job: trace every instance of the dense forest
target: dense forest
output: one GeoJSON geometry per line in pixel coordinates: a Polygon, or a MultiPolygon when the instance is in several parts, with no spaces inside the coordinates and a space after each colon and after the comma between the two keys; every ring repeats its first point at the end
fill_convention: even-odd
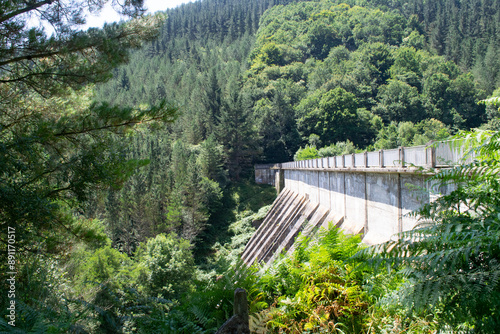
{"type": "Polygon", "coordinates": [[[1,331],[17,333],[214,333],[232,314],[232,295],[236,286],[248,290],[252,332],[277,333],[434,333],[440,330],[489,333],[500,327],[498,311],[500,297],[498,159],[500,116],[500,2],[493,0],[333,0],[311,1],[271,0],[199,0],[156,15],[145,15],[140,1],[128,1],[116,8],[131,20],[81,32],[84,10],[99,11],[104,1],[1,1],[0,101],[0,222],[2,226],[2,305],[1,331]],[[454,182],[457,190],[422,208],[417,215],[434,222],[375,249],[361,245],[359,236],[347,236],[333,227],[310,239],[301,237],[293,254],[283,256],[268,268],[244,266],[238,256],[277,194],[273,187],[253,184],[253,165],[423,144],[457,135],[477,153],[474,161],[433,177],[436,183],[454,182]],[[55,27],[54,36],[25,24],[30,11],[55,27]]]}
{"type": "Polygon", "coordinates": [[[232,181],[238,181],[251,175],[253,163],[272,163],[367,150],[424,144],[431,140],[442,139],[459,130],[474,128],[482,124],[494,129],[494,110],[487,114],[485,106],[476,103],[491,94],[500,81],[495,47],[498,43],[498,4],[489,1],[474,5],[489,13],[480,20],[471,21],[468,5],[459,8],[447,2],[430,3],[417,1],[377,2],[342,1],[285,3],[252,2],[229,5],[216,1],[201,1],[171,10],[158,39],[132,54],[129,64],[116,68],[113,79],[96,88],[96,99],[119,105],[156,104],[164,98],[179,107],[180,117],[166,131],[141,134],[141,138],[127,148],[126,154],[150,159],[151,163],[132,179],[120,192],[99,200],[101,206],[93,205],[95,218],[107,215],[116,244],[123,238],[140,242],[156,233],[173,231],[205,248],[218,239],[219,224],[224,224],[223,212],[216,212],[227,197],[225,191],[232,181]],[[455,54],[443,46],[442,51],[433,47],[436,26],[447,27],[444,40],[455,40],[461,45],[473,39],[476,46],[467,54],[455,54]],[[453,11],[456,21],[448,22],[450,15],[436,15],[446,10],[453,11]],[[214,160],[200,167],[200,154],[214,160]],[[464,33],[451,37],[455,24],[464,33]],[[161,231],[153,231],[150,226],[163,226],[161,231]],[[115,233],[115,225],[128,233],[115,233]],[[125,235],[133,232],[141,238],[125,235]],[[196,161],[199,167],[190,166],[196,161]]]}

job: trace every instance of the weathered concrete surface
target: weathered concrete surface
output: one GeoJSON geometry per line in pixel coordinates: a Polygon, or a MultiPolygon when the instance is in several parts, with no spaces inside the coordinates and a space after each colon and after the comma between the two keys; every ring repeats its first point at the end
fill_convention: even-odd
{"type": "Polygon", "coordinates": [[[294,198],[290,201],[286,201],[286,205],[283,206],[282,214],[270,225],[268,230],[263,232],[259,243],[248,256],[248,263],[252,263],[256,261],[260,262],[269,254],[275,251],[279,247],[279,243],[282,235],[288,227],[288,225],[296,219],[296,216],[301,213],[308,200],[304,197],[293,193],[289,196],[294,198]]]}
{"type": "Polygon", "coordinates": [[[307,195],[311,201],[319,204],[339,216],[344,217],[344,221],[341,228],[350,233],[364,233],[363,241],[368,244],[373,244],[387,241],[399,232],[413,228],[416,223],[416,219],[407,215],[418,208],[429,200],[429,193],[426,189],[425,176],[415,173],[401,173],[390,171],[385,173],[375,172],[338,171],[318,170],[293,170],[285,170],[285,188],[302,195],[307,195]]]}
{"type": "Polygon", "coordinates": [[[275,200],[271,209],[266,216],[263,222],[259,227],[247,244],[241,258],[249,258],[252,253],[259,245],[261,241],[263,236],[270,228],[271,224],[277,220],[279,215],[283,212],[282,208],[287,206],[286,201],[289,201],[294,193],[289,190],[285,190],[279,194],[279,195],[275,200]]]}
{"type": "MultiPolygon", "coordinates": [[[[455,148],[450,142],[439,142],[432,145],[427,145],[345,155],[341,156],[290,162],[275,165],[269,168],[274,170],[274,183],[280,195],[263,223],[249,242],[242,257],[246,263],[272,260],[276,252],[294,249],[293,240],[301,231],[305,234],[313,233],[320,226],[327,227],[329,222],[349,233],[362,234],[364,244],[378,244],[397,237],[398,233],[412,229],[417,223],[417,219],[409,214],[431,200],[428,175],[421,174],[419,167],[428,168],[449,168],[447,161],[460,162],[465,151],[455,148]]],[[[449,193],[452,189],[439,189],[439,193],[449,193]]]]}
{"type": "Polygon", "coordinates": [[[365,232],[366,230],[367,211],[365,197],[366,199],[366,175],[359,173],[345,173],[345,186],[344,190],[345,202],[345,222],[342,227],[342,228],[351,233],[357,233],[365,228],[365,232]]]}
{"type": "Polygon", "coordinates": [[[264,184],[275,185],[275,174],[277,170],[271,168],[275,166],[273,164],[259,164],[254,166],[255,172],[255,182],[258,184],[264,184]]]}
{"type": "Polygon", "coordinates": [[[289,249],[295,241],[295,237],[298,235],[299,231],[303,229],[306,223],[311,219],[313,215],[317,210],[319,204],[309,201],[305,201],[305,205],[303,210],[290,220],[290,222],[287,227],[282,229],[276,239],[276,243],[277,247],[273,248],[269,248],[265,255],[263,257],[264,262],[273,262],[274,258],[278,255],[284,250],[289,249]]]}
{"type": "Polygon", "coordinates": [[[400,231],[400,216],[399,203],[400,199],[398,194],[400,185],[400,179],[399,174],[388,173],[386,174],[378,173],[380,174],[366,174],[366,199],[367,215],[365,223],[365,233],[364,242],[370,244],[376,243],[389,240],[392,236],[400,231]]]}
{"type": "Polygon", "coordinates": [[[386,169],[384,173],[378,170],[373,172],[355,170],[311,169],[285,169],[275,173],[284,181],[285,187],[276,200],[268,215],[245,248],[242,258],[248,265],[256,261],[268,263],[283,251],[292,251],[294,240],[300,232],[307,235],[315,232],[320,226],[327,227],[330,222],[348,233],[364,235],[362,241],[367,244],[377,244],[395,238],[398,233],[412,229],[417,223],[416,218],[407,215],[429,201],[426,176],[402,170],[386,169]]]}
{"type": "Polygon", "coordinates": [[[300,232],[310,233],[321,225],[329,213],[329,210],[310,200],[308,195],[303,196],[286,189],[278,196],[272,208],[264,221],[248,243],[241,257],[246,264],[250,265],[256,262],[270,263],[279,253],[286,251],[293,246],[295,239],[300,232]]]}

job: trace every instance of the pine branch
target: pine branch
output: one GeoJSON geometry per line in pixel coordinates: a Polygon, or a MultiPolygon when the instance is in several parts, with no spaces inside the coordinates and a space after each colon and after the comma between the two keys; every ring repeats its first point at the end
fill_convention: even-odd
{"type": "Polygon", "coordinates": [[[17,10],[6,14],[1,17],[0,18],[0,24],[14,17],[19,15],[36,9],[48,4],[52,4],[52,3],[57,0],[46,0],[29,4],[25,7],[17,10]]]}

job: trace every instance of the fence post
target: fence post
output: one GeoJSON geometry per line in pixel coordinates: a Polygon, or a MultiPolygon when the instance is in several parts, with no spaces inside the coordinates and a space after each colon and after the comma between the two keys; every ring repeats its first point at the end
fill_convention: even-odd
{"type": "Polygon", "coordinates": [[[248,308],[247,295],[246,290],[241,288],[237,288],[234,293],[233,316],[220,327],[216,334],[250,334],[249,323],[249,315],[248,308]]]}
{"type": "Polygon", "coordinates": [[[246,326],[247,330],[249,326],[249,315],[247,298],[247,294],[246,290],[241,288],[237,288],[235,291],[234,296],[234,306],[233,315],[235,316],[239,316],[242,321],[242,325],[246,326]]]}

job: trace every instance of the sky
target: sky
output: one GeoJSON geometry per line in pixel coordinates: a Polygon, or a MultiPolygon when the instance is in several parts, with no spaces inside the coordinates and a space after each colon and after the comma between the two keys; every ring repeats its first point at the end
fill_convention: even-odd
{"type": "MultiPolygon", "coordinates": [[[[100,27],[106,22],[108,23],[118,21],[120,20],[120,16],[108,5],[100,14],[101,15],[97,17],[93,16],[87,16],[87,25],[82,28],[85,29],[91,27],[100,27]]],[[[145,0],[145,7],[148,8],[148,13],[154,13],[154,12],[176,7],[183,3],[192,2],[189,0],[145,0]]]]}

